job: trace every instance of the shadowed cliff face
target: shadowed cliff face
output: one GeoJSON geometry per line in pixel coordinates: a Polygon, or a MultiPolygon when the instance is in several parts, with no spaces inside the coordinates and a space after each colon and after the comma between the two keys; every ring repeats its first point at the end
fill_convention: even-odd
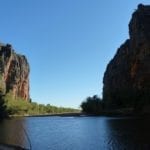
{"type": "Polygon", "coordinates": [[[5,45],[1,44],[0,47],[0,90],[1,94],[7,94],[8,92],[12,92],[14,98],[20,97],[26,100],[29,100],[29,65],[25,56],[21,55],[15,53],[10,44],[5,45]]]}
{"type": "Polygon", "coordinates": [[[142,107],[148,104],[150,104],[150,6],[145,6],[140,4],[139,6],[138,4],[138,8],[133,14],[131,20],[129,24],[129,34],[130,38],[123,44],[121,46],[117,51],[116,55],[114,57],[110,62],[107,67],[106,71],[104,75],[103,84],[104,82],[103,93],[103,98],[105,103],[108,108],[134,107],[135,108],[142,107]]]}

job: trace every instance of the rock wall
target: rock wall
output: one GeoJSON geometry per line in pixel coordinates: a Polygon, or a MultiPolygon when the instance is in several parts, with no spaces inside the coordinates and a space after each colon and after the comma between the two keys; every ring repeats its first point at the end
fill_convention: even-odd
{"type": "Polygon", "coordinates": [[[23,55],[16,54],[11,45],[7,44],[8,45],[0,44],[0,90],[1,94],[6,94],[9,92],[11,92],[14,98],[20,97],[26,100],[29,100],[29,65],[25,56],[23,55]]]}
{"type": "Polygon", "coordinates": [[[103,97],[105,104],[107,108],[133,107],[137,108],[145,105],[150,104],[150,6],[146,6],[141,4],[139,4],[137,9],[132,15],[131,22],[130,20],[129,27],[129,39],[125,41],[125,43],[121,45],[113,59],[110,61],[105,72],[103,80],[103,97]]]}

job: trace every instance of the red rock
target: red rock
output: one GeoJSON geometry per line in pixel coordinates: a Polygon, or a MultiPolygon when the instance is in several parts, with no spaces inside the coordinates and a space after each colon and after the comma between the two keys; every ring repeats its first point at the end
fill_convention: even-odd
{"type": "Polygon", "coordinates": [[[0,83],[1,81],[0,88],[1,93],[6,94],[9,92],[12,92],[14,98],[19,97],[20,97],[26,100],[29,100],[30,96],[29,95],[29,74],[30,70],[29,68],[29,64],[25,56],[24,55],[16,54],[11,45],[8,44],[6,45],[1,44],[0,47],[0,74],[1,78],[0,83]]]}

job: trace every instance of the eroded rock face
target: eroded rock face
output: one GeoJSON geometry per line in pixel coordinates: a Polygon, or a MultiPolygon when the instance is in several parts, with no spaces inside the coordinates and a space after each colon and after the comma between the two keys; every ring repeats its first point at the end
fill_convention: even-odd
{"type": "Polygon", "coordinates": [[[12,46],[8,44],[6,45],[0,44],[0,91],[2,94],[6,94],[9,92],[11,92],[14,98],[20,97],[26,100],[29,100],[29,65],[25,56],[23,55],[16,54],[12,48],[12,46]]]}
{"type": "Polygon", "coordinates": [[[129,34],[130,38],[123,44],[121,46],[117,51],[116,55],[114,57],[110,62],[107,67],[106,71],[104,75],[103,84],[104,82],[103,93],[103,97],[105,104],[107,108],[135,107],[143,106],[149,104],[150,104],[150,6],[145,6],[141,4],[139,6],[138,4],[138,8],[133,14],[131,20],[129,24],[129,34]]]}

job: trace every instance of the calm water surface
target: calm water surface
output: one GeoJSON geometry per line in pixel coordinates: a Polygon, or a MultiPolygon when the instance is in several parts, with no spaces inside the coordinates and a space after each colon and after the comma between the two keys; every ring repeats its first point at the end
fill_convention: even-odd
{"type": "Polygon", "coordinates": [[[124,118],[102,117],[28,117],[30,118],[15,119],[3,121],[0,125],[0,142],[14,144],[12,143],[16,143],[19,145],[29,146],[28,139],[24,132],[26,131],[30,139],[32,146],[32,150],[131,150],[142,150],[146,149],[146,150],[150,149],[150,118],[144,118],[146,119],[138,118],[124,118]]]}

